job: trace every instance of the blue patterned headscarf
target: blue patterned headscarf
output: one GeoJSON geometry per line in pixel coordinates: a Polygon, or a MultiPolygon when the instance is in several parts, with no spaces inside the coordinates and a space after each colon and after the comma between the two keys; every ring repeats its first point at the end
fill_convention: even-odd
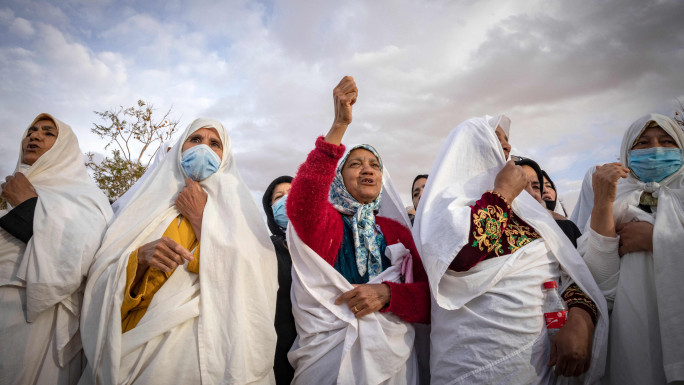
{"type": "Polygon", "coordinates": [[[343,181],[342,174],[342,169],[350,153],[356,149],[364,149],[370,151],[379,161],[381,174],[383,170],[382,159],[372,145],[362,144],[351,148],[338,166],[336,175],[331,185],[329,196],[330,202],[340,213],[351,216],[352,227],[357,268],[360,275],[364,276],[368,268],[369,280],[382,272],[381,254],[376,241],[375,213],[380,209],[381,203],[382,187],[378,196],[373,202],[366,204],[361,204],[349,193],[343,181]]]}

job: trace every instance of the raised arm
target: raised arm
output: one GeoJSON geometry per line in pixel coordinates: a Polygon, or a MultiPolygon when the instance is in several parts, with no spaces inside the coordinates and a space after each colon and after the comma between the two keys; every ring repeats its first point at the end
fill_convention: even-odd
{"type": "Polygon", "coordinates": [[[317,138],[314,150],[310,152],[306,160],[300,167],[293,181],[286,205],[290,222],[301,239],[318,254],[324,258],[327,262],[333,265],[343,237],[343,225],[341,216],[328,200],[330,186],[335,176],[338,161],[344,153],[345,149],[341,142],[347,127],[352,122],[352,106],[356,101],[357,89],[352,77],[348,76],[343,78],[333,91],[333,95],[335,107],[335,117],[332,125],[326,136],[317,138]]]}
{"type": "Polygon", "coordinates": [[[601,288],[606,289],[602,284],[610,280],[619,270],[620,261],[618,252],[619,242],[613,217],[613,204],[616,197],[617,184],[619,179],[627,177],[629,170],[618,163],[611,163],[602,166],[598,166],[592,178],[592,184],[594,192],[594,203],[590,220],[590,230],[582,238],[586,238],[578,248],[594,278],[601,288]]]}

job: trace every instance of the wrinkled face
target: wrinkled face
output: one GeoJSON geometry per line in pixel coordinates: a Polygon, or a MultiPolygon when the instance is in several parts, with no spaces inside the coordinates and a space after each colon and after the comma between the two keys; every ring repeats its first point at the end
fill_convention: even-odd
{"type": "Polygon", "coordinates": [[[542,198],[545,201],[555,201],[556,199],[556,192],[553,188],[552,185],[549,180],[545,177],[543,177],[544,183],[542,198]]]}
{"type": "Polygon", "coordinates": [[[278,201],[284,196],[288,194],[289,194],[291,187],[291,183],[285,182],[276,185],[272,193],[271,200],[271,205],[272,205],[278,201]]]}
{"type": "Polygon", "coordinates": [[[417,180],[413,183],[412,190],[412,200],[414,208],[415,209],[417,209],[418,204],[422,195],[423,190],[427,181],[427,178],[421,178],[417,180]]]}
{"type": "Polygon", "coordinates": [[[203,127],[190,134],[186,140],[183,144],[182,151],[184,151],[197,145],[204,144],[208,146],[222,159],[223,150],[223,146],[218,133],[216,129],[212,127],[203,127]]]}
{"type": "Polygon", "coordinates": [[[532,167],[523,164],[522,168],[527,176],[527,184],[525,190],[535,199],[542,204],[541,191],[541,187],[539,183],[539,180],[535,171],[532,167]]]}
{"type": "Polygon", "coordinates": [[[380,193],[382,185],[382,175],[379,161],[370,151],[360,148],[352,151],[349,155],[343,167],[341,172],[344,184],[348,192],[359,202],[363,204],[367,204],[372,202],[377,198],[380,193]]]}
{"type": "Polygon", "coordinates": [[[505,155],[505,158],[508,159],[511,150],[511,146],[508,141],[508,137],[500,126],[497,126],[495,132],[498,139],[501,144],[503,150],[505,155]]]}
{"type": "Polygon", "coordinates": [[[32,165],[45,153],[54,145],[58,136],[58,129],[53,121],[48,119],[37,121],[34,125],[29,128],[26,135],[22,140],[22,163],[32,165]]]}
{"type": "Polygon", "coordinates": [[[675,148],[679,148],[676,142],[665,130],[658,126],[646,128],[637,140],[631,149],[644,149],[656,147],[675,148]]]}

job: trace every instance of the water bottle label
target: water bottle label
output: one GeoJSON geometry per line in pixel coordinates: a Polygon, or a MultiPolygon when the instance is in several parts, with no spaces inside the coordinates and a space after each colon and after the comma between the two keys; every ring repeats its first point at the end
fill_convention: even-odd
{"type": "Polygon", "coordinates": [[[544,313],[545,322],[546,322],[547,329],[560,329],[565,323],[567,316],[567,311],[559,311],[553,312],[544,313]]]}

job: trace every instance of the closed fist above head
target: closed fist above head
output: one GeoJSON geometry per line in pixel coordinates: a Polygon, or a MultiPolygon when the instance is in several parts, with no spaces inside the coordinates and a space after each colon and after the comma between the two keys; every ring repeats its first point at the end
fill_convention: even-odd
{"type": "Polygon", "coordinates": [[[349,125],[352,120],[352,107],[356,102],[358,94],[358,90],[355,82],[353,76],[345,76],[333,90],[333,94],[335,110],[335,114],[334,125],[349,125]]]}

